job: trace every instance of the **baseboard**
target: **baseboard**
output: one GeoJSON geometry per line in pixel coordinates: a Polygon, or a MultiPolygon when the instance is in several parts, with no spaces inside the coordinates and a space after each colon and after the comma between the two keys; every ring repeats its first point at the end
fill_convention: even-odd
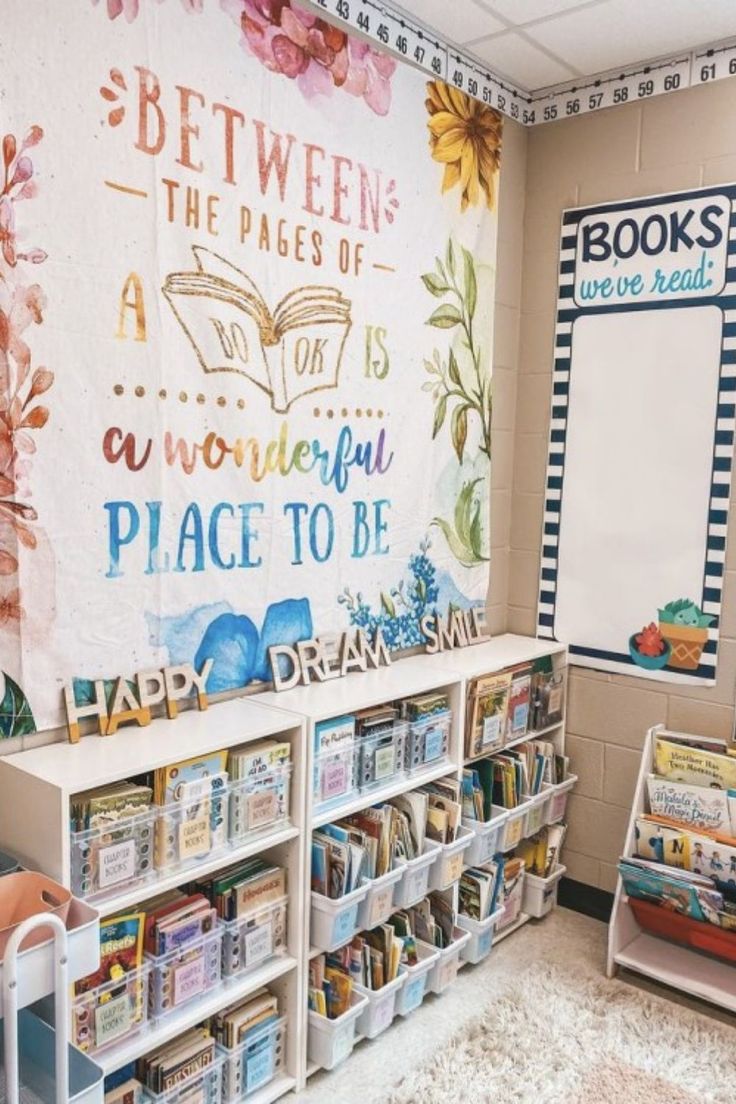
{"type": "Polygon", "coordinates": [[[564,877],[560,881],[558,896],[558,903],[562,906],[607,923],[610,918],[614,898],[613,893],[564,877]]]}

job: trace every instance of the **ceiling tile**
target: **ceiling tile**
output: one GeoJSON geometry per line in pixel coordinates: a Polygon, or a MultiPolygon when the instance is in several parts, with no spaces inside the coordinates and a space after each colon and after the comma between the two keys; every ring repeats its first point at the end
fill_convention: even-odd
{"type": "Polygon", "coordinates": [[[557,18],[527,28],[526,32],[530,37],[585,74],[591,74],[693,47],[736,34],[736,5],[730,0],[648,0],[645,4],[638,0],[605,0],[599,4],[562,14],[557,18]]]}
{"type": "Polygon", "coordinates": [[[505,30],[505,25],[472,0],[455,0],[451,4],[444,0],[404,0],[399,6],[426,26],[435,30],[457,44],[462,45],[473,39],[505,30]]]}
{"type": "Polygon", "coordinates": [[[522,25],[531,21],[557,15],[572,8],[581,6],[587,0],[484,0],[487,7],[513,25],[522,25]]]}
{"type": "Polygon", "coordinates": [[[527,90],[565,81],[574,76],[573,71],[559,63],[522,37],[514,32],[511,31],[483,42],[475,42],[472,47],[472,52],[494,69],[527,90]]]}

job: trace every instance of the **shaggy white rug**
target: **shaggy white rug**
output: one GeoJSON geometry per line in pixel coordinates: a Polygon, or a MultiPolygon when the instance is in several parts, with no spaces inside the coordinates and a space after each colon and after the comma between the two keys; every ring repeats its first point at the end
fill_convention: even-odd
{"type": "Polygon", "coordinates": [[[433,1061],[405,1078],[389,1098],[390,1104],[445,1104],[456,1099],[463,1104],[726,1104],[736,1102],[736,1034],[733,1029],[678,1006],[675,1013],[670,1003],[615,980],[585,975],[574,976],[555,967],[538,965],[521,973],[516,984],[494,1002],[436,1055],[433,1061]]]}

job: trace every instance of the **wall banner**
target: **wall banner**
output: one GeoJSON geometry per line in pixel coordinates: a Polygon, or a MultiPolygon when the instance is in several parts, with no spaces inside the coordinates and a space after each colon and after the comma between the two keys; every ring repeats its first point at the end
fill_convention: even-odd
{"type": "Polygon", "coordinates": [[[736,412],[736,184],[563,212],[552,404],[538,615],[539,635],[568,643],[573,663],[663,681],[709,684],[715,682],[736,412]]]}
{"type": "Polygon", "coordinates": [[[502,120],[494,110],[380,52],[290,0],[78,0],[59,6],[40,0],[3,0],[0,82],[0,736],[16,736],[61,723],[61,686],[75,678],[80,703],[95,679],[213,658],[210,694],[268,679],[267,647],[350,629],[381,630],[391,650],[422,644],[421,617],[484,604],[488,584],[492,313],[502,120]]]}

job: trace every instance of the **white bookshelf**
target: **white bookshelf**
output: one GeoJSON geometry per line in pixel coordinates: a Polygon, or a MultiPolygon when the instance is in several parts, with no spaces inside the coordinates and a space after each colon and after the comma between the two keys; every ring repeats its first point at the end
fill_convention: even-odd
{"type": "MultiPolygon", "coordinates": [[[[435,655],[417,655],[394,661],[390,666],[279,693],[271,691],[210,706],[209,710],[184,712],[174,721],[159,718],[146,728],[126,727],[109,737],[86,736],[77,744],[59,743],[27,750],[0,760],[0,842],[30,868],[37,868],[70,885],[69,797],[84,790],[145,773],[179,760],[265,737],[289,740],[291,747],[290,823],[199,861],[195,866],[159,874],[143,885],[124,885],[91,902],[106,916],[125,912],[164,890],[210,874],[254,854],[264,854],[287,869],[289,903],[287,954],[267,961],[244,976],[230,980],[94,1057],[107,1073],[144,1054],[264,984],[279,996],[281,1010],[288,1016],[286,1068],[284,1074],[247,1098],[247,1104],[269,1104],[291,1090],[299,1091],[316,1067],[307,1065],[307,990],[309,961],[318,951],[310,945],[310,868],[312,831],[321,825],[446,776],[460,777],[465,764],[464,743],[467,686],[473,678],[545,656],[564,654],[565,649],[554,643],[508,634],[490,641],[435,655]],[[452,713],[448,758],[325,808],[314,808],[312,794],[314,730],[318,722],[427,692],[446,692],[452,713]]],[[[518,739],[540,737],[553,740],[560,753],[564,751],[564,721],[518,739]]],[[[525,915],[498,936],[504,939],[528,919],[525,915]]],[[[457,884],[447,891],[457,897],[457,884]]]]}
{"type": "MultiPolygon", "coordinates": [[[[472,679],[546,656],[567,656],[563,645],[507,633],[489,641],[432,655],[422,654],[395,661],[390,667],[350,675],[343,679],[301,686],[282,692],[271,691],[257,696],[263,705],[286,709],[305,718],[307,778],[312,779],[315,727],[319,722],[419,694],[442,691],[448,695],[452,716],[449,756],[447,760],[362,794],[354,795],[326,809],[313,808],[312,787],[307,785],[305,822],[309,827],[305,837],[305,865],[309,882],[311,831],[327,823],[414,789],[442,777],[461,776],[463,768],[478,758],[486,758],[501,752],[504,748],[469,759],[465,757],[464,738],[467,687],[472,679]]],[[[308,893],[304,909],[303,957],[304,987],[306,995],[309,960],[322,952],[310,944],[310,910],[308,893]]],[[[564,753],[564,713],[563,720],[538,732],[529,732],[505,747],[541,736],[554,741],[558,753],[564,753]]],[[[494,939],[494,943],[510,935],[531,918],[523,912],[517,920],[494,939]]],[[[321,1067],[307,1062],[306,1073],[308,1078],[321,1067]]],[[[450,891],[457,906],[457,887],[456,883],[450,891]]]]}
{"type": "MultiPolygon", "coordinates": [[[[664,940],[641,929],[630,907],[619,875],[609,929],[607,972],[609,977],[614,976],[618,969],[627,969],[695,997],[705,1000],[736,1013],[736,967],[699,951],[664,940]]],[[[646,778],[653,770],[654,743],[658,735],[667,735],[664,726],[658,725],[649,730],[645,740],[626,838],[622,855],[631,856],[636,853],[636,818],[649,812],[646,778]]]]}
{"type": "Polygon", "coordinates": [[[107,1074],[150,1051],[265,984],[279,997],[280,1011],[288,1017],[285,1073],[249,1098],[249,1104],[268,1104],[305,1081],[304,1034],[306,1030],[306,993],[303,989],[303,905],[307,891],[304,848],[305,768],[302,719],[279,709],[267,708],[251,697],[180,713],[176,720],[156,719],[147,728],[125,727],[110,737],[86,736],[78,744],[56,743],[0,759],[0,841],[30,869],[40,869],[66,885],[71,885],[71,854],[69,828],[69,802],[72,795],[85,790],[142,774],[176,761],[272,736],[291,744],[290,822],[198,861],[155,877],[144,883],[113,890],[109,895],[90,897],[92,904],[106,917],[125,912],[165,890],[205,876],[255,854],[262,854],[286,869],[288,900],[286,954],[270,959],[244,975],[228,979],[160,1019],[146,1023],[138,1033],[96,1053],[94,1059],[107,1074]]]}

